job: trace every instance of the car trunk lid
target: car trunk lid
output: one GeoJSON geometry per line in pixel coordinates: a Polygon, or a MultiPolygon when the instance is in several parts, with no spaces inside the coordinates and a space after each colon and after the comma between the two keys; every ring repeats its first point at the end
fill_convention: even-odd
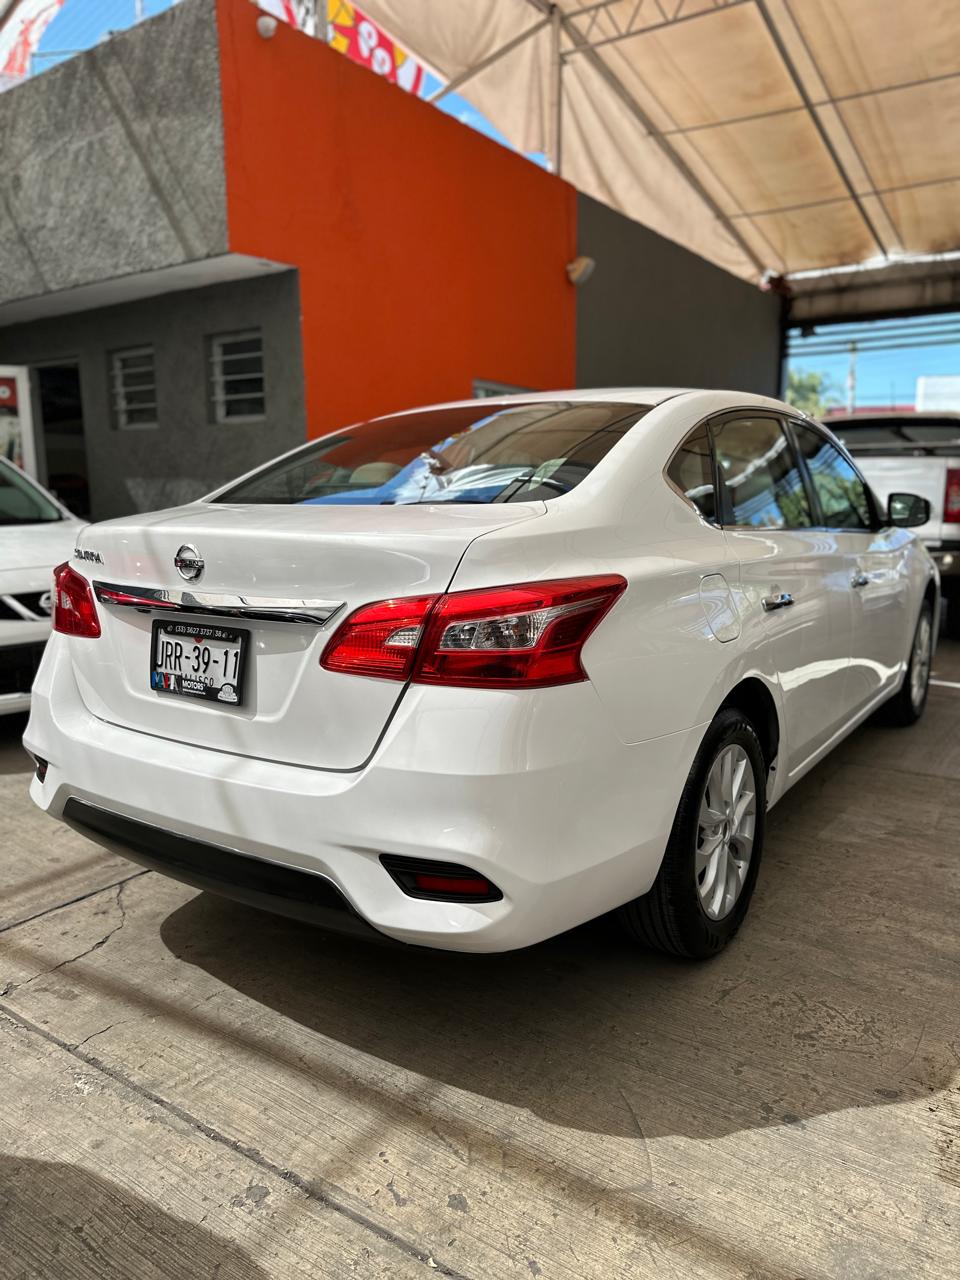
{"type": "Polygon", "coordinates": [[[368,759],[404,690],[397,682],[326,672],[318,659],[338,623],[359,605],[390,597],[430,595],[445,591],[467,546],[482,534],[542,515],[543,503],[478,506],[448,503],[425,506],[276,506],[203,504],[96,525],[83,532],[74,568],[100,587],[101,640],[70,639],[71,655],[82,699],[91,713],[114,724],[202,747],[304,766],[338,770],[356,769],[368,759]],[[248,633],[243,695],[239,705],[173,695],[151,688],[153,620],[210,622],[248,633]],[[109,602],[104,587],[144,599],[156,591],[172,600],[196,598],[209,608],[184,613],[165,608],[131,607],[109,602]],[[175,559],[184,546],[194,547],[205,564],[200,577],[187,582],[175,566],[175,559]],[[296,614],[331,613],[327,623],[271,619],[269,606],[279,602],[296,614]],[[240,597],[254,612],[226,618],[209,610],[210,603],[240,597]]]}

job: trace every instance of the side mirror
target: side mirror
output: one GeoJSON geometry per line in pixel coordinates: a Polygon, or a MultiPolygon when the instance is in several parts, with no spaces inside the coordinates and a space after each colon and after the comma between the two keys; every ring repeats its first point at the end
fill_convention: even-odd
{"type": "Polygon", "coordinates": [[[888,519],[891,525],[907,528],[919,527],[927,523],[931,517],[931,505],[928,500],[916,494],[904,493],[891,493],[888,500],[888,519]]]}

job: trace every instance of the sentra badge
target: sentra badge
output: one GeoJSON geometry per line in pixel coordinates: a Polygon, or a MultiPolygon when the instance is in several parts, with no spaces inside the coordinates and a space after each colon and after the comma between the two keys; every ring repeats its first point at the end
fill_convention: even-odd
{"type": "Polygon", "coordinates": [[[98,551],[83,549],[77,547],[74,551],[74,556],[77,560],[100,564],[104,563],[102,556],[98,551]]]}

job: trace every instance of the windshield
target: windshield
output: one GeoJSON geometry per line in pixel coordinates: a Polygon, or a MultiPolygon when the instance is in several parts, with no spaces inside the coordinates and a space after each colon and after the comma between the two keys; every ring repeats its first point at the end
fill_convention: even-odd
{"type": "Polygon", "coordinates": [[[833,424],[833,429],[851,453],[880,453],[887,451],[923,453],[941,451],[954,454],[960,447],[960,419],[937,419],[905,417],[868,421],[862,423],[848,422],[833,424]]]}
{"type": "Polygon", "coordinates": [[[324,438],[291,456],[269,465],[217,497],[214,501],[235,503],[368,505],[455,502],[484,503],[553,498],[574,488],[651,406],[617,403],[529,402],[497,406],[481,400],[474,405],[422,411],[373,420],[324,438]]]}
{"type": "Polygon", "coordinates": [[[0,526],[34,524],[58,521],[63,518],[59,509],[37,488],[30,483],[18,469],[4,462],[0,462],[0,526]]]}

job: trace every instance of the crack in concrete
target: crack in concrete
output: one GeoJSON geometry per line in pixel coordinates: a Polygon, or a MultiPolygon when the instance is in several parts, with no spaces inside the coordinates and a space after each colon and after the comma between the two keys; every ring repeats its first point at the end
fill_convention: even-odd
{"type": "Polygon", "coordinates": [[[148,869],[141,869],[108,884],[103,885],[65,901],[46,908],[31,915],[0,924],[0,934],[4,933],[63,909],[77,904],[144,875],[152,874],[148,869]]]}
{"type": "Polygon", "coordinates": [[[123,927],[126,921],[126,910],[121,899],[128,880],[123,880],[116,885],[116,895],[114,904],[120,911],[120,920],[99,939],[76,955],[63,960],[49,968],[33,975],[28,979],[19,983],[9,981],[0,991],[0,999],[25,989],[38,980],[58,971],[85,958],[104,947],[123,927]]]}
{"type": "MultiPolygon", "coordinates": [[[[135,1094],[213,1142],[225,1147],[286,1184],[293,1187],[310,1200],[333,1212],[339,1213],[357,1226],[370,1232],[382,1241],[449,1280],[471,1280],[467,1276],[439,1262],[429,1253],[322,1189],[315,1180],[310,1180],[293,1170],[278,1165],[256,1148],[238,1139],[230,1137],[177,1104],[146,1088],[97,1057],[65,1041],[49,1030],[33,1022],[8,1006],[0,1004],[0,1016],[21,1029],[50,1043],[127,1090],[135,1094]]],[[[94,951],[102,942],[89,949],[94,951]]]]}

